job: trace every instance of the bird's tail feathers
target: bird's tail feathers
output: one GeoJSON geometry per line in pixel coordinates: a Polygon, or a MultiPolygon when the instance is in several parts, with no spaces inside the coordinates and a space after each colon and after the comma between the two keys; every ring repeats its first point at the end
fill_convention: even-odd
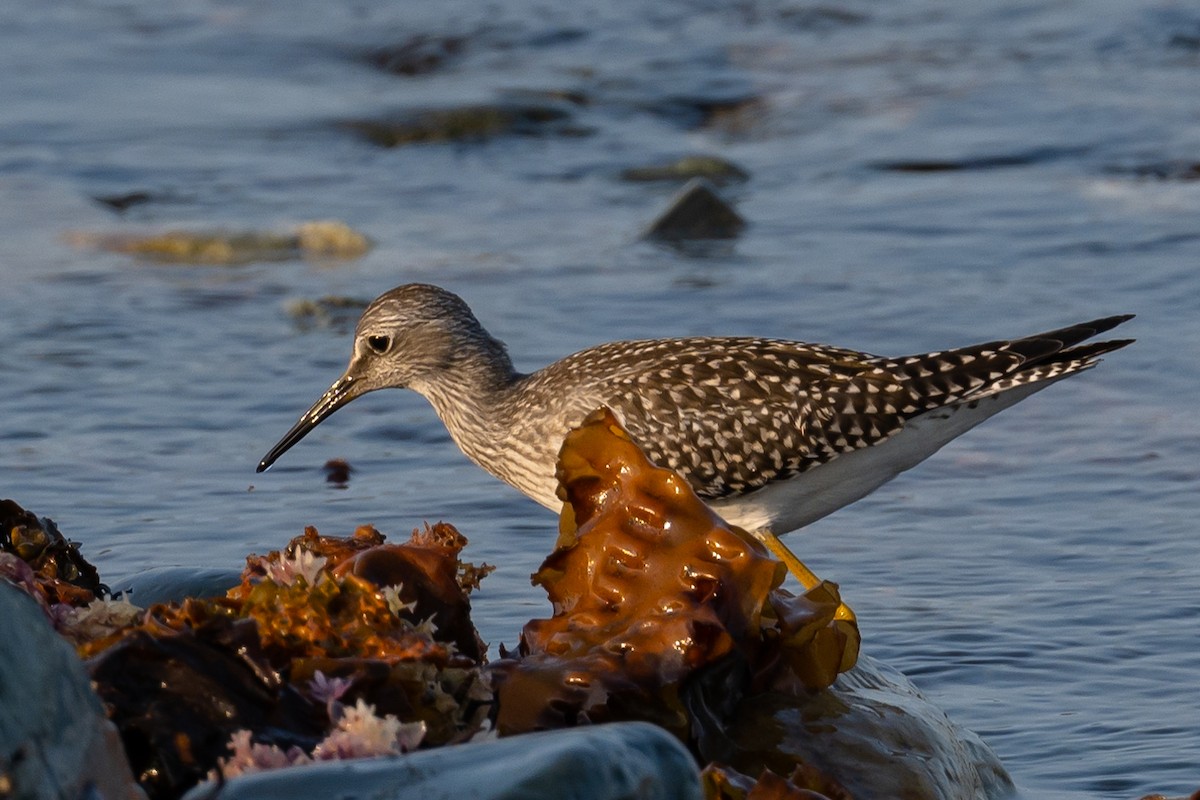
{"type": "Polygon", "coordinates": [[[1111,340],[1084,344],[1086,340],[1131,319],[1133,315],[1119,315],[1103,318],[1013,340],[1000,340],[939,352],[888,360],[884,365],[903,377],[917,398],[916,407],[925,409],[988,397],[1021,385],[1050,381],[1087,369],[1098,363],[1099,356],[1130,344],[1132,339],[1111,340]]]}

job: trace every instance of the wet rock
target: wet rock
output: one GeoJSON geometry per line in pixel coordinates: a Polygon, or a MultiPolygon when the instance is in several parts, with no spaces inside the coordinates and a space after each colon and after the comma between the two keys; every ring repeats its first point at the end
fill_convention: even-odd
{"type": "Polygon", "coordinates": [[[182,601],[188,598],[204,598],[224,595],[229,587],[237,584],[241,578],[241,570],[230,568],[207,568],[176,566],[162,566],[144,570],[112,582],[112,591],[145,608],[155,605],[182,601]]]}
{"type": "Polygon", "coordinates": [[[828,5],[820,5],[783,8],[778,17],[787,25],[801,30],[825,33],[846,27],[860,25],[869,21],[870,17],[866,14],[844,8],[828,5]]]}
{"type": "Polygon", "coordinates": [[[326,727],[323,711],[284,686],[263,654],[254,621],[213,618],[191,629],[161,637],[139,630],[110,648],[88,665],[97,691],[109,708],[111,718],[120,731],[131,766],[139,782],[151,798],[173,798],[202,779],[224,753],[230,736],[239,729],[252,729],[275,744],[313,747],[326,727]]]}
{"type": "Polygon", "coordinates": [[[694,155],[663,163],[625,169],[620,174],[621,179],[630,182],[651,182],[688,180],[701,177],[718,185],[731,182],[748,181],[749,175],[734,163],[720,157],[712,156],[694,155]]]}
{"type": "Polygon", "coordinates": [[[141,191],[134,191],[129,193],[110,195],[100,195],[93,198],[99,203],[119,212],[123,212],[134,206],[150,202],[154,198],[149,192],[141,191]]]}
{"type": "Polygon", "coordinates": [[[36,601],[0,578],[0,615],[4,628],[4,646],[0,648],[0,796],[32,800],[73,800],[100,794],[109,800],[135,800],[144,796],[133,779],[114,726],[107,720],[83,667],[69,645],[54,632],[36,601]]]}
{"type": "Polygon", "coordinates": [[[372,143],[382,147],[389,147],[442,142],[480,142],[507,135],[529,136],[570,135],[581,133],[580,129],[571,125],[571,112],[557,105],[517,104],[491,104],[448,108],[422,109],[379,120],[357,120],[346,122],[344,126],[358,133],[372,143]]]}
{"type": "Polygon", "coordinates": [[[1168,161],[1140,165],[1113,171],[1118,174],[1129,174],[1142,179],[1150,179],[1166,181],[1182,181],[1187,182],[1200,180],[1200,162],[1178,161],[1168,161]]]}
{"type": "Polygon", "coordinates": [[[69,233],[66,238],[72,245],[95,248],[125,254],[155,262],[218,265],[239,265],[263,261],[280,261],[302,258],[346,260],[359,258],[370,249],[370,240],[342,222],[323,220],[302,223],[289,233],[198,231],[170,231],[157,235],[69,233]]]}
{"type": "Polygon", "coordinates": [[[330,459],[323,465],[323,469],[327,483],[335,484],[337,488],[345,488],[348,486],[350,475],[353,470],[349,463],[343,459],[330,459]]]}
{"type": "Polygon", "coordinates": [[[552,28],[536,32],[526,38],[513,43],[510,47],[517,49],[524,47],[536,48],[540,49],[568,45],[588,39],[593,34],[587,28],[565,27],[563,28],[552,28]]]}
{"type": "Polygon", "coordinates": [[[505,100],[516,103],[551,104],[566,104],[577,107],[584,107],[592,104],[592,98],[585,90],[576,88],[557,88],[536,89],[526,88],[520,89],[505,90],[502,94],[505,100]]]}
{"type": "Polygon", "coordinates": [[[318,220],[301,223],[295,230],[296,247],[304,257],[312,258],[353,259],[359,258],[370,250],[371,242],[366,236],[342,222],[334,220],[318,220]]]}
{"type": "Polygon", "coordinates": [[[1196,30],[1190,33],[1178,33],[1172,34],[1168,40],[1168,46],[1174,48],[1179,48],[1193,51],[1200,50],[1200,26],[1196,30]]]}
{"type": "Polygon", "coordinates": [[[1200,10],[1191,4],[1162,4],[1140,9],[1136,19],[1132,25],[1121,26],[1121,31],[1105,39],[1104,46],[1107,53],[1116,50],[1127,50],[1142,56],[1147,52],[1164,51],[1173,63],[1181,63],[1189,67],[1196,66],[1195,56],[1200,49],[1200,10]]]}
{"type": "Polygon", "coordinates": [[[370,300],[340,296],[327,296],[314,300],[294,300],[287,305],[286,312],[300,330],[327,329],[342,331],[352,329],[370,300]]]}
{"type": "Polygon", "coordinates": [[[731,135],[744,134],[754,128],[767,113],[766,101],[757,94],[734,93],[729,95],[709,94],[695,96],[679,95],[658,99],[645,109],[656,115],[668,119],[688,130],[706,130],[722,132],[731,135]]]}
{"type": "Polygon", "coordinates": [[[450,61],[462,55],[466,48],[468,40],[466,36],[444,36],[416,35],[396,45],[376,49],[367,54],[366,59],[367,63],[376,68],[392,74],[409,77],[427,74],[444,66],[450,61]]]}
{"type": "Polygon", "coordinates": [[[644,237],[669,241],[736,238],[747,225],[743,218],[723,199],[712,185],[702,178],[695,178],[688,182],[672,200],[667,208],[647,227],[644,237]]]}
{"type": "MultiPolygon", "coordinates": [[[[555,800],[570,798],[590,800],[700,800],[702,796],[697,770],[687,751],[664,730],[644,723],[625,723],[568,731],[558,731],[414,753],[402,757],[316,764],[280,772],[260,773],[229,780],[220,787],[221,800],[295,800],[299,797],[334,797],[346,800],[428,800],[432,798],[555,800]]],[[[184,800],[207,800],[215,787],[206,783],[188,793],[184,800]]]]}
{"type": "Polygon", "coordinates": [[[1089,148],[1077,147],[1040,147],[1020,152],[973,156],[956,159],[905,159],[874,162],[871,167],[880,171],[911,173],[930,173],[968,171],[979,171],[1027,166],[1078,156],[1087,153],[1089,148]]]}
{"type": "Polygon", "coordinates": [[[989,800],[1011,796],[1015,788],[995,754],[974,734],[956,725],[904,676],[866,656],[825,691],[803,695],[765,692],[739,705],[729,725],[728,736],[737,749],[728,762],[744,774],[757,775],[766,767],[781,775],[789,774],[797,762],[808,764],[837,780],[854,798],[925,797],[989,800]]]}
{"type": "MultiPolygon", "coordinates": [[[[85,605],[109,590],[100,582],[97,570],[79,553],[79,545],[65,538],[51,519],[40,517],[24,509],[11,499],[0,500],[0,551],[21,560],[33,572],[27,581],[31,592],[45,605],[64,603],[72,605],[85,605]]],[[[0,577],[15,577],[5,570],[0,569],[0,577]]]]}

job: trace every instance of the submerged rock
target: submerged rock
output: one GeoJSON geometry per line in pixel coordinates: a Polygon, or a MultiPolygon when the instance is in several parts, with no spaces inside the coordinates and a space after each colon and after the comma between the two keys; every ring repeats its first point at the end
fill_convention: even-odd
{"type": "Polygon", "coordinates": [[[1031,166],[1086,154],[1088,148],[1071,146],[1045,146],[1022,151],[1006,153],[983,154],[955,159],[908,159],[877,161],[869,165],[879,171],[906,173],[932,173],[991,170],[1031,166]]]}
{"type": "Polygon", "coordinates": [[[806,4],[802,6],[790,6],[782,8],[779,13],[780,20],[785,24],[796,29],[808,31],[828,32],[848,26],[858,26],[871,20],[867,14],[831,5],[820,5],[810,6],[806,4]]]}
{"type": "Polygon", "coordinates": [[[671,241],[705,239],[728,239],[737,237],[746,225],[744,219],[724,200],[713,186],[702,178],[694,178],[672,199],[668,207],[650,224],[645,232],[646,237],[671,241]]]}
{"type": "Polygon", "coordinates": [[[590,94],[585,89],[577,88],[519,88],[503,90],[500,95],[509,102],[518,103],[532,103],[536,104],[551,103],[557,105],[565,104],[574,107],[585,107],[591,105],[593,101],[590,94]]]}
{"type": "Polygon", "coordinates": [[[450,35],[445,36],[423,35],[413,36],[398,44],[378,48],[368,53],[365,57],[367,63],[376,68],[395,75],[410,77],[427,74],[436,70],[449,61],[462,55],[468,42],[467,37],[450,35]]]}
{"type": "Polygon", "coordinates": [[[326,461],[323,466],[326,482],[333,484],[338,488],[348,488],[351,473],[355,471],[345,459],[331,459],[326,461]]]}
{"type": "Polygon", "coordinates": [[[1193,161],[1179,160],[1147,163],[1112,170],[1115,174],[1130,175],[1142,179],[1151,179],[1165,181],[1179,181],[1183,182],[1200,181],[1200,161],[1193,161]]]}
{"type": "Polygon", "coordinates": [[[553,135],[575,135],[584,132],[570,124],[571,113],[558,105],[512,104],[484,104],[468,106],[414,110],[391,118],[349,121],[343,124],[377,146],[389,147],[442,142],[483,141],[505,135],[536,136],[553,135]]]}
{"type": "Polygon", "coordinates": [[[296,300],[289,303],[285,309],[299,330],[332,329],[337,331],[352,330],[359,317],[368,304],[370,300],[341,296],[326,296],[313,300],[296,300]]]}
{"type": "Polygon", "coordinates": [[[715,156],[694,155],[683,157],[673,161],[628,168],[620,172],[621,179],[630,182],[652,182],[689,180],[695,178],[704,178],[716,184],[745,181],[750,177],[747,173],[731,161],[715,156]]]}
{"type": "Polygon", "coordinates": [[[657,98],[646,106],[646,110],[660,117],[670,120],[687,129],[701,129],[720,132],[729,135],[743,135],[755,128],[768,111],[767,102],[763,96],[753,93],[735,92],[725,93],[711,92],[695,95],[675,95],[657,98]]]}
{"type": "Polygon", "coordinates": [[[123,213],[130,208],[153,201],[156,197],[147,191],[132,191],[126,193],[106,195],[97,195],[93,197],[95,201],[119,213],[123,213]]]}
{"type": "Polygon", "coordinates": [[[67,241],[77,246],[92,247],[158,262],[218,265],[239,265],[262,261],[281,261],[299,258],[319,258],[339,260],[356,259],[367,253],[372,245],[367,237],[340,221],[320,220],[302,223],[289,233],[201,231],[171,231],[153,235],[72,233],[66,235],[67,241]]]}

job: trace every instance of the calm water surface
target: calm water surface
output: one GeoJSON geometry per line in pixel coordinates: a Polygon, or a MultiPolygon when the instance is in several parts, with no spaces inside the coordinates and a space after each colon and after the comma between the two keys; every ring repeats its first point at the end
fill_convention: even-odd
{"type": "Polygon", "coordinates": [[[9,0],[0,9],[0,492],[55,520],[110,577],[158,564],[237,565],[247,552],[276,548],[308,524],[339,535],[367,522],[396,537],[425,520],[448,519],[470,538],[469,558],[501,564],[475,602],[485,639],[512,644],[523,621],[549,612],[527,578],[553,543],[554,518],[467,463],[418,396],[377,392],[335,416],[266,475],[253,475],[255,463],[341,370],[350,350],[345,330],[300,330],[285,312],[289,301],[333,294],[368,298],[402,281],[434,281],[462,293],[525,370],[607,338],[744,332],[816,340],[896,355],[1030,332],[1100,315],[1134,311],[1137,346],[1005,413],[875,494],[792,537],[791,544],[818,572],[837,580],[861,619],[866,651],[908,673],[938,704],[993,745],[1029,798],[1134,798],[1154,790],[1180,795],[1200,787],[1200,544],[1200,425],[1194,408],[1200,379],[1200,10],[1174,2],[931,3],[679,2],[490,3],[42,2],[9,0]],[[338,218],[370,234],[377,247],[363,260],[337,265],[296,261],[231,268],[151,265],[66,245],[62,234],[192,227],[274,228],[313,218],[338,218]],[[752,224],[736,243],[688,253],[646,244],[637,235],[678,187],[618,181],[620,169],[697,151],[738,162],[752,178],[725,191],[752,224]],[[385,150],[358,139],[338,123],[427,107],[534,97],[570,92],[568,131],[385,150]],[[448,58],[424,75],[398,76],[371,67],[365,54],[422,37],[455,39],[448,58]],[[348,489],[326,485],[320,464],[344,456],[356,468],[348,489]],[[120,214],[92,199],[135,192],[150,198],[120,214]]]}

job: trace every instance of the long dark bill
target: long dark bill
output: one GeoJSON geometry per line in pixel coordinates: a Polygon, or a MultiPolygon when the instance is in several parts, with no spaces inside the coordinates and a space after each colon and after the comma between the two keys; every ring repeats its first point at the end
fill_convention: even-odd
{"type": "Polygon", "coordinates": [[[322,421],[363,392],[356,386],[354,376],[344,375],[327,390],[317,402],[306,412],[299,419],[295,424],[263,458],[256,468],[256,472],[260,473],[266,470],[283,454],[302,439],[322,421]]]}

